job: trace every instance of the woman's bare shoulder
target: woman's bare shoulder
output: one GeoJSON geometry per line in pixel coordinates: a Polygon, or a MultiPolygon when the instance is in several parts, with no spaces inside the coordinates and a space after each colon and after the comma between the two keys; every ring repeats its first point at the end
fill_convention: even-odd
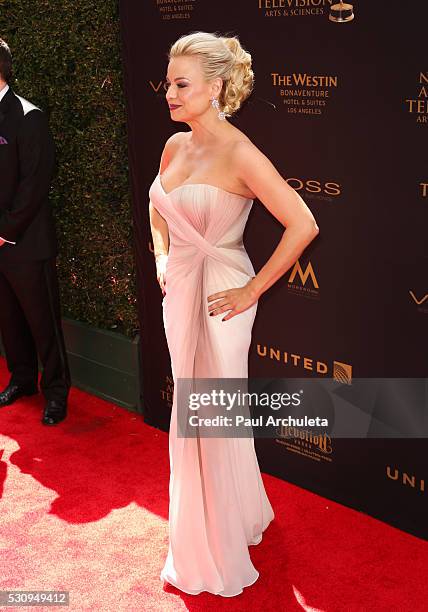
{"type": "Polygon", "coordinates": [[[251,144],[253,144],[251,140],[245,133],[235,126],[233,126],[233,130],[230,137],[229,142],[229,144],[233,147],[237,145],[237,144],[241,142],[251,144]]]}
{"type": "Polygon", "coordinates": [[[231,163],[239,162],[242,158],[256,162],[266,158],[263,152],[255,145],[251,139],[241,132],[241,135],[231,141],[229,151],[230,159],[231,163]]]}
{"type": "Polygon", "coordinates": [[[188,140],[190,132],[188,131],[186,132],[177,132],[170,136],[165,143],[164,150],[174,150],[176,149],[188,140]]]}
{"type": "Polygon", "coordinates": [[[168,166],[170,161],[181,147],[188,141],[189,132],[178,132],[170,136],[165,143],[161,157],[160,172],[162,173],[164,169],[168,166]]]}

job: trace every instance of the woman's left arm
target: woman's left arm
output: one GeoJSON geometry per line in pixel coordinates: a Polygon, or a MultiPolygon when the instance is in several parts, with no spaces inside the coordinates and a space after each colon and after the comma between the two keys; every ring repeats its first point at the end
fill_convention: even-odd
{"type": "Polygon", "coordinates": [[[318,235],[319,229],[312,213],[298,193],[286,182],[266,156],[251,142],[241,141],[235,145],[232,163],[234,174],[239,176],[241,183],[249,189],[282,225],[286,228],[280,241],[269,259],[256,275],[245,287],[223,291],[209,296],[208,302],[217,301],[209,306],[209,310],[215,315],[231,310],[222,320],[227,320],[248,308],[258,300],[260,296],[291,268],[311,241],[318,235]]]}
{"type": "Polygon", "coordinates": [[[278,245],[269,259],[249,284],[258,297],[270,287],[291,268],[309,244],[319,234],[319,229],[313,214],[299,194],[286,182],[266,156],[250,142],[238,142],[234,154],[236,170],[240,178],[277,220],[284,226],[285,230],[278,245]]]}

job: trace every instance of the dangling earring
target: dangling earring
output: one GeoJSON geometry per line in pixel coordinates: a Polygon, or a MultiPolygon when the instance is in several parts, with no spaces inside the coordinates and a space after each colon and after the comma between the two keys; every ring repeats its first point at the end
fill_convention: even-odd
{"type": "Polygon", "coordinates": [[[221,120],[225,120],[226,116],[227,115],[223,112],[225,111],[220,111],[220,106],[218,100],[218,99],[213,97],[211,100],[212,105],[217,111],[218,109],[218,118],[221,120]]]}

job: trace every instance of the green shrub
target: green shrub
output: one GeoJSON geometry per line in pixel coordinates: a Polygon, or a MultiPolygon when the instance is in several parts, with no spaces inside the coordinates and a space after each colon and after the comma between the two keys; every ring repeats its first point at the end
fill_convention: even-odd
{"type": "Polygon", "coordinates": [[[14,77],[12,86],[16,92],[42,108],[48,113],[57,151],[58,169],[52,185],[51,200],[56,218],[60,250],[58,265],[61,288],[63,315],[103,328],[114,329],[132,337],[137,327],[135,280],[132,240],[132,226],[128,168],[125,108],[122,78],[118,5],[117,0],[12,0],[4,0],[0,5],[0,34],[10,45],[14,61],[14,77]]]}

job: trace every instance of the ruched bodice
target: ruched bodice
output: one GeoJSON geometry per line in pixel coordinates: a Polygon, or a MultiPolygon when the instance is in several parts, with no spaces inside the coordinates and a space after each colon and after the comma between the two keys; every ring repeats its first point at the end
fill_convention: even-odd
{"type": "Polygon", "coordinates": [[[254,271],[243,244],[243,233],[253,201],[240,195],[231,193],[213,185],[205,184],[184,184],[167,193],[163,189],[160,175],[158,174],[149,193],[152,203],[168,223],[170,239],[170,247],[168,263],[172,260],[177,261],[193,255],[196,259],[193,265],[208,256],[253,277],[254,271]],[[227,249],[233,249],[235,253],[229,253],[227,249]]]}
{"type": "MultiPolygon", "coordinates": [[[[162,302],[164,324],[175,386],[179,378],[248,378],[248,352],[257,303],[227,321],[222,322],[222,315],[209,317],[207,296],[224,290],[244,286],[255,273],[243,243],[243,234],[253,201],[210,184],[184,184],[166,193],[158,173],[149,191],[150,201],[167,222],[170,240],[166,274],[166,293],[162,302]]],[[[222,438],[182,437],[177,435],[177,397],[174,389],[169,438],[170,466],[169,551],[160,577],[188,593],[195,594],[205,591],[225,596],[237,595],[259,576],[251,561],[248,545],[260,542],[262,533],[274,516],[262,481],[252,438],[222,438]]]]}

